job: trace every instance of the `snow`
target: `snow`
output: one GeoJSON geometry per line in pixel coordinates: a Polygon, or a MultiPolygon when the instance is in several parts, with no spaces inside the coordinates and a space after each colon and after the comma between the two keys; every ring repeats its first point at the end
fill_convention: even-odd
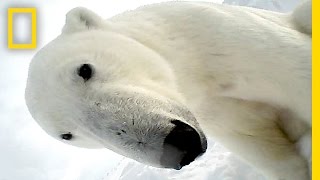
{"type": "Polygon", "coordinates": [[[233,155],[227,150],[217,143],[209,139],[209,147],[206,153],[188,166],[184,167],[180,171],[174,170],[156,168],[141,164],[127,158],[111,175],[113,176],[107,175],[104,180],[114,179],[127,180],[150,180],[148,179],[157,180],[213,180],[211,179],[220,180],[264,180],[263,176],[251,167],[237,158],[233,155]]]}
{"type": "MultiPolygon", "coordinates": [[[[64,23],[66,12],[75,6],[83,6],[92,9],[105,18],[129,9],[133,9],[141,5],[158,2],[162,0],[124,0],[106,1],[102,6],[99,0],[71,0],[67,1],[59,0],[53,1],[31,0],[11,0],[0,2],[0,34],[7,34],[6,29],[7,18],[6,9],[10,7],[37,7],[38,13],[38,48],[34,50],[9,50],[6,46],[6,36],[0,36],[0,135],[0,180],[77,180],[119,180],[140,180],[146,179],[159,180],[188,179],[204,180],[208,179],[241,180],[252,179],[259,180],[264,178],[257,171],[212,140],[209,140],[209,147],[206,153],[191,164],[179,171],[173,170],[153,168],[123,157],[106,149],[93,150],[74,147],[61,143],[47,135],[35,122],[30,115],[24,101],[24,90],[27,77],[28,65],[35,52],[59,34],[64,23]]],[[[224,3],[251,6],[280,11],[288,11],[296,5],[299,0],[225,0],[224,3]]],[[[19,27],[18,37],[29,34],[19,27]]],[[[222,0],[218,0],[213,2],[222,3],[222,0]]]]}

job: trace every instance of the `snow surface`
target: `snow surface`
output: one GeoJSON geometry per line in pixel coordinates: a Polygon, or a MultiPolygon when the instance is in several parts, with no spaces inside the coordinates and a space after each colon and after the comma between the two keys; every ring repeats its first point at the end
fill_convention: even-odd
{"type": "Polygon", "coordinates": [[[114,179],[127,180],[265,180],[265,178],[252,167],[241,161],[220,145],[209,139],[209,147],[206,153],[195,161],[189,165],[184,167],[180,171],[174,170],[156,168],[141,164],[129,159],[125,159],[118,167],[105,176],[104,180],[114,179]]]}
{"type": "MultiPolygon", "coordinates": [[[[50,137],[37,125],[30,115],[24,101],[24,90],[27,77],[28,65],[35,52],[59,34],[64,23],[66,12],[72,8],[78,6],[88,7],[104,17],[109,17],[129,9],[133,9],[141,5],[158,2],[163,0],[123,0],[105,1],[103,5],[101,0],[57,0],[53,1],[33,0],[9,0],[0,2],[0,146],[0,180],[119,180],[171,180],[175,179],[194,180],[220,179],[227,180],[260,180],[264,179],[257,171],[236,157],[213,140],[209,140],[209,147],[206,153],[191,164],[179,171],[173,170],[153,168],[123,157],[106,149],[98,150],[83,149],[66,145],[50,137]],[[9,50],[6,45],[7,7],[36,7],[38,11],[38,48],[34,50],[9,50]]],[[[297,4],[297,0],[225,0],[224,3],[251,6],[280,11],[289,11],[297,4]]],[[[27,34],[23,29],[14,33],[27,34]]],[[[222,0],[211,1],[221,3],[222,0]]]]}

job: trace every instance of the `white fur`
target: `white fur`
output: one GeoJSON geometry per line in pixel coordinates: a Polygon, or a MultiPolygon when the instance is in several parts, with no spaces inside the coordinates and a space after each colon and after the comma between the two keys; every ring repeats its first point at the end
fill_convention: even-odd
{"type": "Polygon", "coordinates": [[[292,15],[293,19],[293,23],[295,23],[297,27],[300,31],[311,35],[312,33],[312,1],[308,0],[303,0],[301,4],[293,11],[292,15]]]}
{"type": "MultiPolygon", "coordinates": [[[[169,113],[168,108],[176,109],[175,103],[190,110],[207,136],[212,137],[264,173],[270,179],[303,180],[309,179],[307,160],[301,156],[295,146],[296,142],[310,132],[311,124],[311,34],[310,8],[298,7],[295,13],[288,15],[250,8],[190,2],[169,2],[142,7],[119,15],[105,21],[85,8],[76,8],[69,12],[62,35],[39,52],[31,64],[26,94],[27,104],[34,117],[47,130],[56,123],[52,117],[57,116],[67,122],[59,127],[68,128],[68,118],[82,119],[92,112],[81,113],[90,107],[87,99],[99,99],[102,103],[99,117],[95,114],[90,115],[92,119],[107,117],[105,112],[111,113],[112,104],[120,104],[111,98],[118,96],[137,98],[148,105],[139,104],[131,105],[123,112],[125,118],[132,113],[140,117],[149,117],[140,119],[140,132],[149,132],[153,123],[143,122],[152,120],[154,110],[161,115],[182,119],[197,128],[193,121],[187,121],[191,116],[183,115],[178,111],[169,113]],[[75,86],[74,67],[87,61],[96,67],[97,74],[89,85],[75,86]],[[85,102],[80,94],[87,97],[85,102]],[[52,94],[56,95],[51,102],[52,94]],[[61,107],[68,109],[55,110],[61,107]],[[44,72],[49,74],[43,78],[44,72]],[[149,103],[153,99],[155,104],[149,103]],[[52,68],[52,73],[48,72],[52,68]]],[[[119,149],[116,141],[106,141],[101,134],[94,132],[94,128],[79,127],[79,134],[93,142],[97,141],[105,146],[129,157],[145,158],[138,155],[132,156],[126,151],[131,151],[137,154],[142,151],[133,146],[132,149],[119,149]]],[[[150,156],[149,160],[140,161],[157,166],[151,156],[159,157],[158,152],[146,153],[142,156],[150,156]]],[[[300,143],[300,148],[304,148],[309,143],[300,143]]],[[[84,118],[81,123],[91,127],[84,118]]],[[[58,130],[48,130],[53,136],[58,130]]],[[[107,121],[103,124],[109,127],[111,122],[107,121]]],[[[160,127],[168,126],[164,121],[160,127]]],[[[79,125],[73,120],[71,124],[79,125]]]]}

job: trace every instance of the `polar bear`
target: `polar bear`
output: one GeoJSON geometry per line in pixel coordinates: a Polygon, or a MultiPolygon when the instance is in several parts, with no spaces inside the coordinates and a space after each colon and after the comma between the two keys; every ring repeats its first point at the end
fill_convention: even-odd
{"type": "Polygon", "coordinates": [[[26,89],[26,103],[33,117],[48,134],[66,143],[78,146],[92,148],[108,148],[118,153],[143,163],[158,167],[177,169],[189,164],[206,151],[207,145],[207,137],[213,138],[263,173],[270,179],[302,180],[309,179],[307,159],[301,154],[296,146],[300,139],[310,139],[311,119],[311,3],[305,3],[291,14],[283,14],[250,8],[232,6],[201,2],[166,2],[141,7],[104,20],[93,12],[82,7],[71,10],[66,17],[66,23],[60,36],[41,49],[34,57],[30,65],[26,89]]]}

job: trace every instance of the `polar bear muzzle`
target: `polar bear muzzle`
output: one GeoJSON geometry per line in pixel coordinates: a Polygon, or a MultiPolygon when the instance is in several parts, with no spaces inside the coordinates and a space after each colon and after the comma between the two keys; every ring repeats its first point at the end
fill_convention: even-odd
{"type": "Polygon", "coordinates": [[[157,98],[146,90],[144,91],[138,87],[134,88],[130,88],[125,85],[112,86],[114,87],[105,88],[101,96],[98,90],[94,91],[94,94],[104,98],[99,103],[95,103],[94,98],[90,98],[91,104],[89,101],[87,110],[83,115],[83,120],[79,121],[78,124],[92,134],[94,139],[99,140],[105,147],[125,156],[156,167],[169,168],[178,170],[194,161],[199,156],[205,152],[207,147],[207,141],[205,136],[192,113],[183,105],[168,99],[164,99],[160,96],[157,98]]]}

